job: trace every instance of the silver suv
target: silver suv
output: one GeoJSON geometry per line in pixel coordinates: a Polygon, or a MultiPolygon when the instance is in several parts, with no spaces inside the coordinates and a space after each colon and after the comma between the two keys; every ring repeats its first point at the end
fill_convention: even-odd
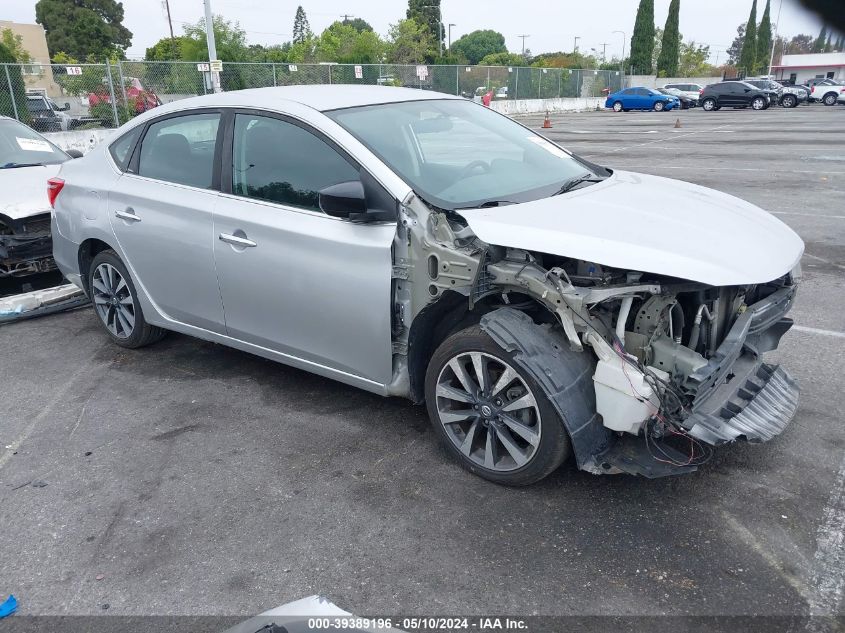
{"type": "Polygon", "coordinates": [[[688,472],[708,459],[712,446],[739,439],[766,441],[783,430],[797,408],[797,387],[785,370],[762,360],[792,324],[785,316],[794,298],[803,243],[787,226],[759,208],[731,196],[683,182],[606,168],[578,157],[506,117],[467,100],[428,91],[374,86],[302,86],[224,93],[175,102],[141,115],[116,132],[114,141],[63,167],[52,181],[54,256],[62,271],[89,294],[104,332],[118,345],[134,348],[153,343],[169,329],[224,344],[375,392],[425,402],[436,434],[464,467],[492,481],[516,485],[538,481],[573,454],[578,467],[597,474],[628,472],[652,477],[688,472]]]}

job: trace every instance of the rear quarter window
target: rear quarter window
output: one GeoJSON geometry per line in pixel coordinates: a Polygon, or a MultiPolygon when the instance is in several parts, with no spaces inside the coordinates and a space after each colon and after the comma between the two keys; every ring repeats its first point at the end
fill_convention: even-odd
{"type": "Polygon", "coordinates": [[[143,126],[137,126],[112,143],[109,147],[109,152],[118,168],[122,171],[126,171],[132,152],[143,126]]]}

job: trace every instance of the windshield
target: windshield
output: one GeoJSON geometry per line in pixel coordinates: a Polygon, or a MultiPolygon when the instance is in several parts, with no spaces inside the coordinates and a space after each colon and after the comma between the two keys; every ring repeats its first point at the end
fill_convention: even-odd
{"type": "Polygon", "coordinates": [[[604,171],[574,157],[547,140],[505,117],[482,106],[463,100],[425,100],[341,109],[325,113],[354,135],[407,182],[429,203],[450,210],[486,205],[524,202],[554,195],[567,181],[586,175],[597,177],[596,168],[605,176],[604,171]]]}
{"type": "Polygon", "coordinates": [[[26,126],[16,121],[7,119],[0,119],[0,169],[25,166],[55,164],[64,162],[70,158],[66,153],[26,126]]]}

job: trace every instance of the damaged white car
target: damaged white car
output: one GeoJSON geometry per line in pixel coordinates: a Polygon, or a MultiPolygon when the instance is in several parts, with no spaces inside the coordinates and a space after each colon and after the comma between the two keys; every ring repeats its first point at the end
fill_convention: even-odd
{"type": "Polygon", "coordinates": [[[489,480],[517,486],[546,477],[572,453],[579,467],[594,473],[633,473],[651,477],[688,472],[706,460],[712,446],[736,440],[765,441],[781,432],[797,410],[797,385],[785,370],[762,360],[789,328],[803,243],[795,233],[770,214],[737,198],[687,183],[606,168],[583,160],[508,118],[460,98],[409,89],[351,86],[299,86],[224,93],[168,104],[133,120],[117,132],[114,141],[65,166],[51,183],[55,258],[63,272],[88,293],[106,333],[119,345],[139,348],[174,330],[244,350],[378,393],[425,401],[436,433],[461,465],[489,480]]]}
{"type": "Polygon", "coordinates": [[[0,279],[12,277],[22,279],[35,274],[55,270],[50,239],[50,206],[45,187],[46,180],[58,173],[59,165],[73,156],[61,150],[36,132],[14,119],[0,116],[0,279]]]}

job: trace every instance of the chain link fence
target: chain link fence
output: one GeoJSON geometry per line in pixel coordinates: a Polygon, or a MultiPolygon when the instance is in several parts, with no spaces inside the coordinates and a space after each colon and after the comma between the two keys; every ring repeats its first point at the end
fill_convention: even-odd
{"type": "MultiPolygon", "coordinates": [[[[122,61],[102,64],[0,64],[0,114],[16,118],[40,131],[63,131],[101,127],[113,128],[146,111],[165,103],[214,91],[209,63],[176,62],[122,61]]],[[[543,99],[569,97],[597,97],[624,87],[624,77],[621,71],[611,71],[524,67],[367,64],[224,63],[219,76],[220,88],[225,91],[262,87],[313,84],[355,84],[397,86],[437,91],[476,99],[492,91],[492,99],[543,99]]]]}

